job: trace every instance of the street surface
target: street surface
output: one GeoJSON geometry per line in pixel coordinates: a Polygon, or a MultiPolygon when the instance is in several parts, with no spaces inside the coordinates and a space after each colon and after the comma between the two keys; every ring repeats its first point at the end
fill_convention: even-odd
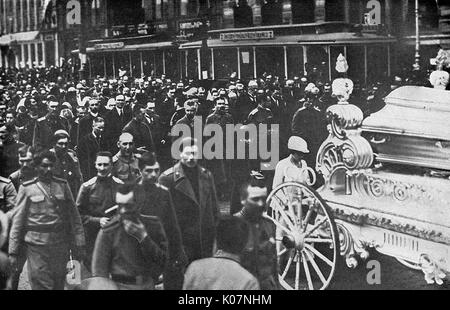
{"type": "MultiPolygon", "coordinates": [[[[379,261],[381,266],[381,285],[371,285],[366,282],[367,274],[370,270],[366,268],[366,263],[362,263],[355,269],[350,269],[346,267],[344,262],[337,270],[335,277],[329,289],[338,290],[450,290],[449,282],[443,284],[443,286],[433,285],[428,285],[425,280],[422,272],[409,269],[398,262],[393,258],[373,252],[368,261],[373,260],[379,261]]],[[[19,290],[29,290],[30,286],[27,280],[26,265],[20,279],[19,290]]],[[[228,202],[220,202],[220,208],[221,214],[228,214],[229,210],[228,202]]]]}

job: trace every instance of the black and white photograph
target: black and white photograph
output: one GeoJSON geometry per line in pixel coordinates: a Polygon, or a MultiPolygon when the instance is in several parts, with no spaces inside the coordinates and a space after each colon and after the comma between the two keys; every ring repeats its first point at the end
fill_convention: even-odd
{"type": "Polygon", "coordinates": [[[450,0],[0,0],[0,290],[12,291],[57,290],[126,290],[179,291],[169,298],[174,304],[207,307],[243,304],[277,304],[287,291],[416,290],[449,291],[450,275],[450,0]]]}

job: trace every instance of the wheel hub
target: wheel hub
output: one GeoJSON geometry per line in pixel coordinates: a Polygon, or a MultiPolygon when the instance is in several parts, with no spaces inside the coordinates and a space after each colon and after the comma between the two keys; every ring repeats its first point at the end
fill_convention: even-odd
{"type": "Polygon", "coordinates": [[[291,232],[291,234],[283,237],[282,242],[285,247],[289,249],[294,249],[301,251],[304,249],[305,243],[305,235],[299,232],[291,232]]]}

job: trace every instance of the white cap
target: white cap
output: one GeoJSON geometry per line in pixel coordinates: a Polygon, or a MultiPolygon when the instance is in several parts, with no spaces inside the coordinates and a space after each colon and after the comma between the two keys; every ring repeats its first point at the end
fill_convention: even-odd
{"type": "Polygon", "coordinates": [[[309,153],[308,146],[306,141],[300,137],[296,136],[293,136],[289,138],[288,145],[288,149],[291,150],[298,151],[304,153],[309,153]]]}
{"type": "Polygon", "coordinates": [[[258,84],[256,80],[253,80],[249,81],[248,87],[258,87],[258,84]]]}

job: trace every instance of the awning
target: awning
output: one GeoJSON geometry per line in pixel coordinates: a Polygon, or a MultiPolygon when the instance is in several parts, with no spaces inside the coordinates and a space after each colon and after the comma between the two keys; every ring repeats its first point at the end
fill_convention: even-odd
{"type": "Polygon", "coordinates": [[[0,37],[0,45],[9,45],[13,42],[18,42],[16,43],[34,41],[38,37],[40,32],[38,31],[30,31],[28,32],[23,32],[11,34],[4,35],[0,37]]]}
{"type": "MultiPolygon", "coordinates": [[[[105,44],[99,45],[96,47],[87,47],[87,53],[93,53],[116,52],[129,52],[133,51],[154,50],[163,49],[175,47],[171,41],[165,41],[163,42],[157,42],[140,44],[122,45],[124,46],[117,45],[118,42],[114,45],[109,46],[105,44]]],[[[78,49],[71,52],[78,55],[79,50],[78,49]]]]}
{"type": "Polygon", "coordinates": [[[12,36],[13,35],[10,34],[6,35],[0,36],[0,46],[5,46],[10,45],[10,44],[12,41],[12,36]]]}
{"type": "MultiPolygon", "coordinates": [[[[208,47],[212,48],[225,47],[263,46],[275,46],[298,45],[332,45],[355,44],[364,44],[387,43],[395,42],[397,40],[392,37],[383,36],[365,33],[360,35],[346,32],[342,33],[310,34],[298,35],[278,36],[273,39],[263,40],[251,40],[225,41],[218,39],[208,39],[208,47]]],[[[203,45],[201,41],[192,42],[186,43],[180,46],[181,49],[188,49],[199,48],[203,45]]]]}

